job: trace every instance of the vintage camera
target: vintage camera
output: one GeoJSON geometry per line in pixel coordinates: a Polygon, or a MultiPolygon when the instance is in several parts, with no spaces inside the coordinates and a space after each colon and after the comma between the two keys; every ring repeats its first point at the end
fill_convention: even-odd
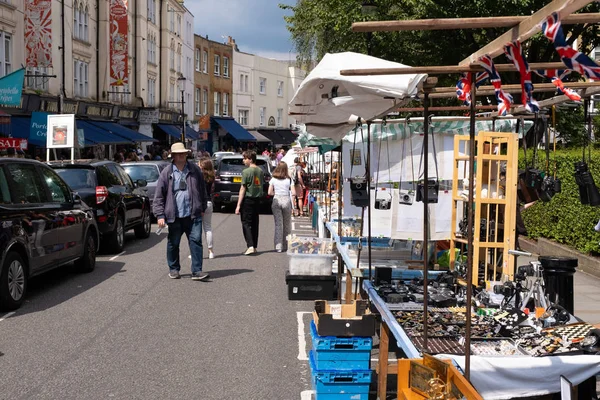
{"type": "Polygon", "coordinates": [[[391,208],[391,200],[386,198],[378,198],[380,199],[375,199],[375,203],[374,208],[378,210],[390,210],[391,208]]]}
{"type": "Polygon", "coordinates": [[[513,293],[515,289],[513,282],[507,281],[508,282],[504,282],[504,284],[500,285],[494,285],[493,288],[494,293],[503,295],[505,297],[510,297],[513,293]]]}
{"type": "Polygon", "coordinates": [[[438,203],[439,183],[437,180],[428,180],[427,185],[423,179],[417,183],[416,200],[418,202],[423,202],[424,198],[425,190],[429,191],[428,192],[428,203],[438,203]]]}
{"type": "Polygon", "coordinates": [[[539,195],[536,186],[538,186],[538,176],[539,178],[539,187],[541,187],[541,183],[543,180],[543,176],[539,176],[538,174],[532,171],[537,171],[538,173],[540,171],[529,168],[525,171],[520,170],[518,176],[518,181],[517,194],[520,202],[527,204],[528,203],[539,200],[539,195]]]}
{"type": "Polygon", "coordinates": [[[402,204],[408,205],[412,205],[414,201],[414,195],[415,197],[414,191],[410,190],[411,191],[400,191],[399,194],[399,203],[402,204]]]}
{"type": "Polygon", "coordinates": [[[591,206],[600,206],[600,194],[595,184],[593,177],[589,171],[586,162],[577,162],[574,164],[575,168],[574,178],[579,188],[580,201],[583,205],[588,204],[591,206]]]}
{"type": "Polygon", "coordinates": [[[561,184],[560,181],[548,175],[546,175],[543,179],[541,186],[538,192],[539,197],[542,202],[549,202],[553,198],[555,194],[560,192],[561,188],[561,184]],[[555,190],[558,188],[558,192],[555,190]]]}
{"type": "Polygon", "coordinates": [[[364,178],[354,177],[356,178],[349,178],[351,194],[351,204],[357,207],[369,207],[368,190],[368,181],[364,178]]]}

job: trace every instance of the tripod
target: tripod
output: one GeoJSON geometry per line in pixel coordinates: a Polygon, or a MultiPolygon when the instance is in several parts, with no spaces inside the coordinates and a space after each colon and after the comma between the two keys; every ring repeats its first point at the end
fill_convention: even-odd
{"type": "MultiPolygon", "coordinates": [[[[522,311],[526,308],[529,302],[533,299],[536,308],[540,307],[547,310],[551,303],[545,293],[545,285],[543,277],[543,269],[539,261],[531,261],[529,266],[525,269],[523,279],[529,276],[533,277],[533,283],[528,291],[527,295],[521,303],[517,296],[515,303],[515,307],[518,307],[522,311]]],[[[508,250],[509,254],[517,256],[531,256],[531,253],[517,250],[508,250]]]]}

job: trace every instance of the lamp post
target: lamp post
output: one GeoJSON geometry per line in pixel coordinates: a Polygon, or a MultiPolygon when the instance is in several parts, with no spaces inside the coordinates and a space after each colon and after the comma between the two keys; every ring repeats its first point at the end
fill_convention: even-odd
{"type": "MultiPolygon", "coordinates": [[[[378,5],[374,4],[374,0],[366,0],[362,2],[361,7],[362,15],[369,19],[376,14],[378,10],[378,5]]],[[[366,32],[366,37],[367,53],[370,57],[372,54],[372,32],[366,32]]]]}
{"type": "Polygon", "coordinates": [[[182,75],[176,80],[180,83],[181,97],[181,115],[182,125],[181,140],[185,145],[185,115],[184,111],[185,101],[184,96],[185,90],[185,86],[186,78],[182,75]]]}

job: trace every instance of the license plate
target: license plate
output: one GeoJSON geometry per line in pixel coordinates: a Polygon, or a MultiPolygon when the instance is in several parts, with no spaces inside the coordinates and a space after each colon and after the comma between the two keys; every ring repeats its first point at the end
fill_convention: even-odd
{"type": "Polygon", "coordinates": [[[234,183],[241,183],[242,179],[241,177],[234,177],[233,180],[234,183]]]}

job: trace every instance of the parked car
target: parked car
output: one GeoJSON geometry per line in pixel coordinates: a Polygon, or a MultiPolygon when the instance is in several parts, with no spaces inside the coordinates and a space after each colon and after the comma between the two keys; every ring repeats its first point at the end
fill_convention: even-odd
{"type": "Polygon", "coordinates": [[[150,210],[152,210],[152,205],[156,188],[156,184],[161,171],[167,166],[171,165],[171,162],[162,160],[160,161],[150,161],[128,162],[120,164],[128,175],[131,177],[134,182],[141,179],[145,180],[147,182],[147,186],[142,189],[149,198],[150,204],[150,210]]]}
{"type": "MultiPolygon", "coordinates": [[[[222,157],[215,175],[215,189],[212,200],[215,210],[219,210],[221,206],[231,205],[235,205],[238,201],[242,175],[242,171],[246,168],[243,162],[243,158],[241,154],[227,155],[222,157]]],[[[268,195],[268,188],[271,177],[271,168],[268,157],[262,156],[257,156],[256,164],[263,170],[265,179],[263,191],[264,193],[261,203],[266,207],[271,205],[272,197],[268,195]]]]}
{"type": "Polygon", "coordinates": [[[83,272],[92,271],[95,267],[99,238],[99,232],[92,209],[82,202],[79,196],[72,191],[64,180],[48,166],[37,161],[24,159],[0,158],[0,305],[2,310],[14,310],[22,304],[26,295],[30,278],[49,270],[74,261],[76,268],[83,272]]]}
{"type": "Polygon", "coordinates": [[[148,184],[145,180],[139,179],[134,182],[131,178],[119,164],[111,161],[83,160],[73,164],[64,162],[52,164],[53,168],[67,183],[70,187],[80,195],[82,200],[91,207],[94,211],[101,237],[101,242],[110,252],[119,253],[124,249],[125,234],[127,230],[134,229],[137,238],[147,238],[150,234],[151,226],[149,198],[140,190],[148,184]]]}
{"type": "Polygon", "coordinates": [[[218,169],[218,166],[220,161],[223,157],[231,155],[235,155],[237,153],[225,151],[219,151],[221,152],[216,152],[212,155],[211,159],[213,163],[214,170],[218,169]]]}

